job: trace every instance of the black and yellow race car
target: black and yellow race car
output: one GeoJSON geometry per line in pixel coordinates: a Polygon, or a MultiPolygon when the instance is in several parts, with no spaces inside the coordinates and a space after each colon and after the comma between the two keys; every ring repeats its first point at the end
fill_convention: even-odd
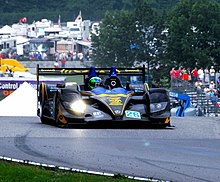
{"type": "Polygon", "coordinates": [[[148,88],[148,86],[145,82],[145,67],[135,68],[116,68],[113,66],[110,68],[97,68],[93,67],[87,68],[40,68],[38,65],[37,70],[37,76],[46,75],[72,76],[74,82],[68,82],[64,84],[59,84],[55,87],[49,87],[47,84],[38,82],[38,109],[37,113],[40,118],[42,123],[52,123],[58,126],[67,126],[71,124],[93,124],[97,123],[106,124],[113,124],[122,123],[138,125],[139,124],[155,124],[163,127],[170,126],[170,101],[168,91],[163,88],[148,88]],[[80,74],[83,78],[83,83],[79,83],[75,82],[74,76],[79,76],[80,74]]]}

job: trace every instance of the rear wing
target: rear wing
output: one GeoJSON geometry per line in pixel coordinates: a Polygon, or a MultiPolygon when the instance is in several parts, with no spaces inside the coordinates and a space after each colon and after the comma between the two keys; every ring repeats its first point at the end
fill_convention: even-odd
{"type": "MultiPolygon", "coordinates": [[[[39,67],[39,63],[37,66],[37,87],[39,84],[39,76],[43,75],[46,76],[46,75],[50,76],[55,75],[60,76],[83,75],[84,75],[84,79],[88,74],[90,70],[90,68],[43,68],[39,67]]],[[[116,68],[116,71],[118,76],[122,75],[133,76],[139,76],[143,77],[143,83],[145,83],[145,73],[146,75],[145,69],[145,65],[142,66],[144,67],[128,68],[116,68]]],[[[98,76],[103,75],[109,75],[110,73],[111,68],[110,67],[108,68],[95,68],[95,70],[98,76]]]]}
{"type": "MultiPolygon", "coordinates": [[[[42,68],[37,65],[37,77],[39,77],[41,75],[58,75],[62,76],[79,75],[88,75],[90,68],[42,68]]],[[[120,75],[141,76],[145,77],[145,66],[141,67],[133,68],[116,68],[117,74],[117,75],[121,76],[120,75]]],[[[97,75],[109,75],[110,73],[110,69],[112,68],[95,68],[97,75]]]]}

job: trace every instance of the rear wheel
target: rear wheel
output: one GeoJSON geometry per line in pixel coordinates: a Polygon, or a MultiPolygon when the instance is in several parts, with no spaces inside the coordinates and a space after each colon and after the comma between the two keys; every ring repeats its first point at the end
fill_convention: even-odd
{"type": "Polygon", "coordinates": [[[40,109],[40,115],[41,123],[43,124],[47,124],[48,122],[47,123],[47,118],[44,117],[44,113],[45,99],[47,99],[46,85],[43,83],[40,85],[39,93],[40,91],[39,95],[40,109]]]}

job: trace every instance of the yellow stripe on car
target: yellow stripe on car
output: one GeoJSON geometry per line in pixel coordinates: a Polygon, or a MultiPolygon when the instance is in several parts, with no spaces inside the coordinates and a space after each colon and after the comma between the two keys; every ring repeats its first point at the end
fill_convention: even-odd
{"type": "Polygon", "coordinates": [[[165,121],[166,124],[169,123],[170,119],[168,116],[165,121]]]}
{"type": "Polygon", "coordinates": [[[101,94],[97,96],[104,97],[126,97],[128,95],[122,94],[101,94]]]}
{"type": "Polygon", "coordinates": [[[60,107],[59,105],[58,113],[59,121],[65,124],[67,124],[67,122],[63,115],[61,111],[60,107]]]}

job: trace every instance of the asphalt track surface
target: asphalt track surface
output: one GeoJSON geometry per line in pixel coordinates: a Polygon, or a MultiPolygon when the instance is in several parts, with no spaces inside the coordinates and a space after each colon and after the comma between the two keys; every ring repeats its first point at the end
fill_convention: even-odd
{"type": "Polygon", "coordinates": [[[49,164],[59,166],[102,172],[107,172],[115,174],[119,173],[125,175],[167,180],[167,181],[190,182],[216,182],[220,181],[220,117],[189,117],[181,118],[171,117],[172,124],[176,127],[163,129],[155,128],[136,129],[128,128],[103,128],[94,127],[93,129],[89,128],[70,128],[66,129],[58,128],[54,126],[41,124],[38,117],[0,117],[0,156],[49,164]]]}

